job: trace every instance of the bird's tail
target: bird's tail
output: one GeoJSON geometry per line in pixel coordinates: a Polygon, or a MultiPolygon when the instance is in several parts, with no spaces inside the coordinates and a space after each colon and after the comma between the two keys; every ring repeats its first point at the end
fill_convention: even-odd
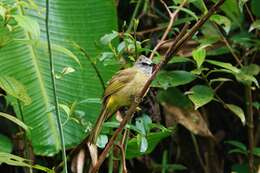
{"type": "Polygon", "coordinates": [[[89,143],[94,144],[96,144],[97,139],[102,129],[102,126],[105,120],[106,120],[107,114],[107,106],[104,105],[100,114],[95,124],[93,129],[92,130],[89,136],[89,143]]]}

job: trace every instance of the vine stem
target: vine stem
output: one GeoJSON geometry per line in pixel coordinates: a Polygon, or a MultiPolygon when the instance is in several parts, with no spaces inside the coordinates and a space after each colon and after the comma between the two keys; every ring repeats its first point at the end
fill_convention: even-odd
{"type": "Polygon", "coordinates": [[[126,33],[127,31],[127,33],[131,31],[134,24],[134,20],[141,5],[142,1],[143,0],[138,0],[138,1],[135,8],[132,16],[130,21],[131,21],[128,28],[127,29],[126,33]]]}
{"type": "MultiPolygon", "coordinates": [[[[109,151],[117,137],[124,128],[127,123],[131,118],[136,110],[136,108],[139,104],[147,91],[149,88],[152,81],[153,81],[157,74],[164,65],[168,63],[177,52],[184,44],[184,43],[192,37],[198,30],[209,18],[214,12],[218,10],[218,8],[226,1],[224,0],[220,0],[215,4],[210,8],[210,9],[191,29],[191,30],[182,37],[179,37],[178,41],[177,39],[176,39],[169,50],[166,54],[165,56],[155,68],[155,69],[150,78],[149,78],[141,92],[132,103],[125,116],[111,138],[110,139],[105,148],[99,157],[97,162],[96,164],[90,172],[94,173],[98,172],[99,169],[106,157],[109,151]]],[[[186,32],[184,29],[180,34],[184,34],[182,32],[186,32]]]]}
{"type": "Polygon", "coordinates": [[[92,67],[95,71],[98,78],[101,84],[103,91],[105,91],[105,83],[99,70],[96,65],[92,60],[90,56],[85,49],[81,47],[78,45],[76,45],[76,46],[88,60],[90,63],[92,67]]]}
{"type": "Polygon", "coordinates": [[[253,153],[254,145],[254,125],[253,112],[252,93],[250,85],[246,85],[248,86],[245,86],[245,93],[246,107],[247,121],[248,131],[249,149],[249,159],[248,157],[249,171],[250,173],[254,173],[254,157],[253,153]]]}
{"type": "Polygon", "coordinates": [[[62,157],[64,165],[64,167],[63,172],[67,173],[67,163],[66,152],[64,136],[63,132],[61,119],[58,102],[56,85],[55,76],[55,72],[53,58],[52,54],[50,37],[49,28],[49,0],[46,0],[46,14],[45,19],[46,35],[48,50],[49,59],[49,63],[51,71],[51,78],[53,90],[53,94],[55,107],[56,117],[57,115],[57,121],[60,138],[61,143],[62,157]]]}

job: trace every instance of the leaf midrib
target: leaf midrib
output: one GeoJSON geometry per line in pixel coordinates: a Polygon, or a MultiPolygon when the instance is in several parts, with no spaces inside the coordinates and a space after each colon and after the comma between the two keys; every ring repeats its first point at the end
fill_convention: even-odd
{"type": "MultiPolygon", "coordinates": [[[[38,85],[39,83],[41,93],[43,97],[45,108],[45,110],[48,110],[48,108],[50,101],[48,97],[47,91],[46,91],[43,78],[42,77],[39,66],[37,60],[36,54],[34,49],[32,45],[26,45],[30,48],[29,49],[31,55],[32,63],[34,67],[36,74],[36,76],[38,80],[38,85]]],[[[55,144],[57,150],[59,150],[60,146],[59,136],[56,127],[56,121],[53,121],[53,114],[50,112],[49,112],[45,114],[47,114],[48,120],[50,127],[51,134],[55,135],[54,136],[55,144]]],[[[32,36],[31,35],[29,32],[25,32],[25,35],[26,39],[32,40],[32,36]]],[[[23,9],[20,5],[19,8],[20,15],[24,15],[25,14],[23,9]]]]}

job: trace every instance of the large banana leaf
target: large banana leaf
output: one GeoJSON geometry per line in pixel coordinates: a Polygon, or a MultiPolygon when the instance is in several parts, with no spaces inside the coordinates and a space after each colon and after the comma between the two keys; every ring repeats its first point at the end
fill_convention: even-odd
{"type": "MultiPolygon", "coordinates": [[[[65,109],[61,109],[66,148],[71,147],[79,143],[87,134],[87,122],[93,122],[99,113],[100,103],[95,102],[95,98],[100,98],[103,91],[100,81],[95,71],[87,58],[82,55],[72,44],[76,43],[86,50],[90,56],[94,59],[103,49],[97,45],[101,36],[116,29],[116,20],[115,5],[113,0],[66,0],[50,0],[49,9],[49,24],[50,38],[56,75],[60,73],[67,67],[76,71],[56,79],[58,101],[65,109]],[[66,112],[66,106],[69,107],[73,104],[73,111],[69,120],[66,112]],[[81,65],[75,60],[75,54],[79,60],[81,65]],[[94,100],[94,102],[87,101],[81,102],[84,100],[94,100]],[[72,50],[73,54],[67,50],[72,50]]],[[[31,133],[27,135],[31,141],[35,154],[52,156],[60,150],[60,141],[54,106],[53,88],[50,74],[49,55],[47,50],[46,41],[45,19],[46,5],[44,0],[38,0],[37,3],[40,13],[21,7],[17,12],[16,20],[21,27],[11,32],[8,31],[0,26],[0,40],[13,39],[7,44],[0,46],[0,75],[10,76],[21,82],[26,88],[28,93],[32,100],[31,105],[22,105],[22,112],[18,111],[18,105],[14,104],[14,107],[18,116],[23,117],[25,123],[31,128],[31,133]],[[19,15],[28,15],[38,23],[30,21],[28,22],[19,15]],[[37,23],[39,24],[40,32],[40,42],[37,37],[37,23]]],[[[116,69],[116,66],[108,66],[104,67],[100,64],[97,65],[102,77],[105,81],[110,78],[116,69]]],[[[11,4],[9,0],[7,2],[11,4]]]]}

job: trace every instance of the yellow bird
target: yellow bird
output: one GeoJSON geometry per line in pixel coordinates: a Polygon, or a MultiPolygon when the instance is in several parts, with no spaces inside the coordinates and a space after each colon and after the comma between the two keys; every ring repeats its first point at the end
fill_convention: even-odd
{"type": "Polygon", "coordinates": [[[122,107],[129,106],[135,97],[140,93],[144,86],[147,81],[152,74],[153,63],[150,59],[142,55],[141,55],[135,63],[134,66],[120,71],[115,74],[109,82],[107,87],[104,93],[102,109],[93,129],[90,134],[89,139],[89,143],[96,144],[97,139],[102,129],[102,126],[105,120],[112,116],[112,115],[122,107]]]}

